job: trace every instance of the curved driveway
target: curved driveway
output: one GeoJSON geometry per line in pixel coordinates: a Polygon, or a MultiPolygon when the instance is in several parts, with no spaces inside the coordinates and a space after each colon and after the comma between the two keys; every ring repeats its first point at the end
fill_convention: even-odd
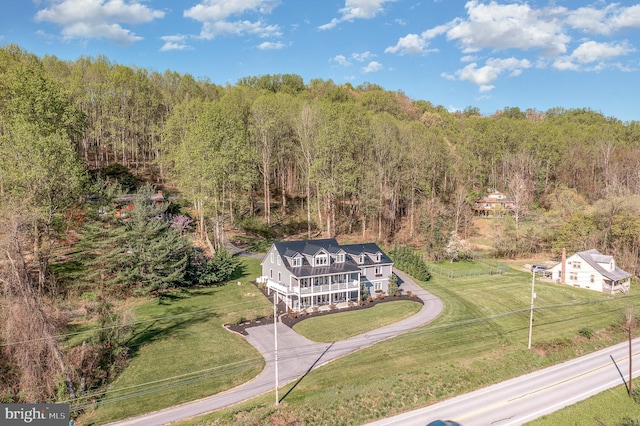
{"type": "MultiPolygon", "coordinates": [[[[313,342],[299,335],[288,327],[280,323],[277,324],[278,342],[278,368],[280,386],[300,378],[315,368],[343,356],[382,341],[410,331],[428,323],[440,315],[444,307],[440,300],[417,285],[404,272],[395,271],[402,281],[401,289],[405,292],[411,291],[423,300],[424,304],[421,310],[414,315],[396,323],[344,340],[330,344],[313,342]]],[[[275,378],[274,324],[268,324],[247,329],[247,340],[264,356],[266,363],[264,370],[254,379],[233,389],[202,399],[118,422],[113,425],[155,426],[166,424],[226,407],[262,394],[274,390],[275,378]]]]}

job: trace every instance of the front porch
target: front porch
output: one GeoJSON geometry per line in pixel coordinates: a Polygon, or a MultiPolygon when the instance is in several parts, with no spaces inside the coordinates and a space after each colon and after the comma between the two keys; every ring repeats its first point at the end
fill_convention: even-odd
{"type": "Polygon", "coordinates": [[[350,302],[358,302],[360,298],[360,281],[358,280],[329,284],[302,286],[286,286],[267,279],[266,284],[267,292],[270,296],[274,290],[277,294],[280,301],[284,302],[288,309],[295,311],[318,308],[324,306],[328,307],[342,303],[347,304],[350,302]]]}

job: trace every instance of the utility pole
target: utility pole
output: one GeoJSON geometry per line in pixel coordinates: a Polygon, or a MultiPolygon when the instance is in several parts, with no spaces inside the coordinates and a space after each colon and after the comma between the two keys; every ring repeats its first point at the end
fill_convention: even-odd
{"type": "Polygon", "coordinates": [[[628,393],[629,397],[633,397],[632,386],[632,382],[633,378],[632,373],[633,372],[632,365],[632,329],[634,324],[635,318],[632,306],[628,306],[625,310],[625,324],[628,332],[629,348],[629,372],[628,389],[628,393]]]}
{"type": "Polygon", "coordinates": [[[530,315],[529,326],[528,349],[531,349],[532,337],[533,316],[534,306],[534,300],[536,296],[535,293],[535,272],[533,268],[532,269],[532,273],[531,294],[531,298],[530,315]]]}
{"type": "Polygon", "coordinates": [[[274,345],[275,349],[274,352],[275,374],[275,396],[276,394],[275,406],[279,405],[279,389],[278,391],[279,386],[278,365],[278,348],[277,325],[277,293],[278,292],[274,291],[274,345]]]}

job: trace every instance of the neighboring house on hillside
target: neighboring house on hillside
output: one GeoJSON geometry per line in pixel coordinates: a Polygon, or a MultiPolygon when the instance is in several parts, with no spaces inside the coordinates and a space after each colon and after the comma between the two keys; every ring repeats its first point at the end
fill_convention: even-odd
{"type": "Polygon", "coordinates": [[[563,250],[562,261],[550,269],[552,278],[558,283],[566,284],[582,288],[590,289],[610,294],[619,293],[628,293],[630,286],[630,274],[616,266],[613,256],[601,254],[598,250],[593,249],[579,252],[578,252],[567,258],[566,251],[563,250]]]}
{"type": "MultiPolygon", "coordinates": [[[[136,194],[125,194],[120,197],[114,202],[115,213],[115,217],[119,218],[124,219],[128,218],[133,210],[134,206],[134,202],[136,198],[136,194]]],[[[150,196],[148,200],[156,206],[161,206],[168,201],[161,190],[159,190],[150,196]]],[[[163,218],[167,218],[166,214],[163,213],[163,218]]]]}
{"type": "Polygon", "coordinates": [[[262,260],[262,275],[257,281],[266,283],[269,294],[274,290],[278,295],[279,300],[284,301],[287,307],[293,311],[350,301],[359,302],[361,295],[361,282],[370,294],[386,294],[388,290],[388,281],[392,271],[393,261],[374,243],[339,245],[335,239],[320,239],[303,241],[286,241],[274,243],[262,260]]]}
{"type": "Polygon", "coordinates": [[[478,197],[473,208],[476,213],[481,216],[487,216],[501,214],[505,211],[510,211],[514,209],[514,201],[513,196],[504,194],[498,191],[494,191],[485,196],[478,197]]]}

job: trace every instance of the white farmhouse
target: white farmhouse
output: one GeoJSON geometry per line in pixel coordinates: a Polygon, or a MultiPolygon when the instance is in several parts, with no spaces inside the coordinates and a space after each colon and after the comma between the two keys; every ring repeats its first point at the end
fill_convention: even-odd
{"type": "Polygon", "coordinates": [[[616,266],[613,256],[601,254],[597,249],[589,250],[578,252],[567,258],[565,249],[563,250],[562,261],[550,269],[552,278],[555,282],[598,291],[610,294],[619,293],[625,293],[629,291],[631,274],[623,270],[616,266]]]}
{"type": "Polygon", "coordinates": [[[270,295],[274,290],[278,295],[278,299],[285,302],[287,308],[293,311],[350,301],[357,302],[361,297],[361,290],[371,295],[387,295],[389,278],[392,273],[393,261],[374,243],[340,245],[335,239],[319,239],[319,240],[275,242],[262,260],[262,275],[257,281],[265,283],[270,295]]]}

